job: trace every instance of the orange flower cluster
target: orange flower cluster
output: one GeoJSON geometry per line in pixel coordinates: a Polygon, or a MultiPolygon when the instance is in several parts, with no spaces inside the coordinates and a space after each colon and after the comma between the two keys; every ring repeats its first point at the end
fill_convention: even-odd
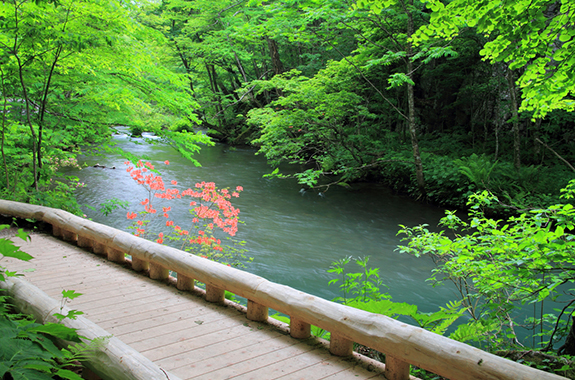
{"type": "MultiPolygon", "coordinates": [[[[148,222],[144,217],[158,213],[152,205],[152,199],[157,198],[165,200],[180,199],[188,196],[195,199],[189,202],[193,216],[191,220],[192,226],[186,230],[175,224],[173,220],[167,220],[165,225],[173,229],[172,233],[175,237],[189,235],[191,230],[201,228],[200,224],[204,226],[206,230],[199,230],[196,236],[185,240],[192,244],[198,244],[203,247],[222,252],[221,240],[213,236],[215,226],[232,237],[237,234],[240,210],[231,204],[230,199],[239,197],[239,193],[244,190],[242,186],[237,186],[235,190],[231,192],[227,189],[218,189],[213,182],[200,182],[195,184],[195,189],[188,188],[182,191],[175,187],[167,188],[161,176],[156,174],[155,167],[150,163],[140,161],[133,165],[128,160],[124,163],[129,166],[126,170],[136,182],[147,190],[149,196],[140,203],[144,207],[144,211],[139,213],[127,212],[127,219],[132,220],[139,216],[143,219],[136,221],[136,236],[145,236],[145,228],[148,222]],[[207,232],[212,236],[206,236],[207,232]]],[[[163,217],[169,219],[169,212],[173,209],[169,206],[161,208],[163,217]]],[[[160,232],[156,240],[160,245],[165,242],[164,233],[160,232]]],[[[170,181],[172,186],[177,186],[177,180],[170,181]]],[[[169,165],[169,161],[164,161],[164,164],[169,165]]]]}

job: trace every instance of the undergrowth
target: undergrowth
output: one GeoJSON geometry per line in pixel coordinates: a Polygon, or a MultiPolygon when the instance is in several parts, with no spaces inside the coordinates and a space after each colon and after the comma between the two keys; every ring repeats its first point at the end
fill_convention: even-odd
{"type": "MultiPolygon", "coordinates": [[[[80,368],[79,360],[85,359],[95,345],[92,340],[84,344],[75,330],[60,323],[37,323],[32,317],[18,313],[13,309],[10,303],[10,297],[6,294],[4,289],[0,289],[0,380],[24,380],[31,379],[38,380],[58,379],[81,380],[77,372],[80,368]],[[58,339],[76,343],[65,348],[59,349],[54,342],[58,339]]],[[[0,260],[9,257],[27,261],[33,258],[18,248],[12,241],[6,238],[0,238],[0,260]]],[[[5,281],[10,277],[19,275],[0,265],[0,281],[5,281]]],[[[81,312],[71,311],[66,315],[58,314],[58,319],[70,318],[74,319],[81,312]]],[[[16,236],[23,240],[30,240],[30,235],[19,228],[16,236]]],[[[74,297],[80,294],[71,291],[63,291],[64,299],[74,297]]],[[[10,227],[7,225],[0,225],[0,230],[10,227]]]]}

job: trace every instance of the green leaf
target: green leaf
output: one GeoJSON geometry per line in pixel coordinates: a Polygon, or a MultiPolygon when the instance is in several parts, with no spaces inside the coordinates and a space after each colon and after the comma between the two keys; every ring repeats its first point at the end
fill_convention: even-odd
{"type": "Polygon", "coordinates": [[[32,259],[32,256],[22,251],[11,241],[7,239],[2,238],[0,241],[0,254],[4,256],[9,257],[15,258],[24,261],[28,261],[32,259]]]}
{"type": "Polygon", "coordinates": [[[61,378],[71,380],[82,380],[82,377],[81,377],[74,372],[71,371],[66,369],[59,369],[56,373],[55,375],[60,377],[61,378]]]}
{"type": "Polygon", "coordinates": [[[31,240],[30,234],[22,229],[18,229],[16,236],[25,241],[30,240],[31,240]]]}
{"type": "Polygon", "coordinates": [[[408,77],[405,73],[396,73],[391,75],[388,79],[388,83],[391,85],[387,87],[387,89],[391,89],[397,87],[403,86],[404,84],[408,84],[414,86],[415,84],[412,79],[408,77]]]}
{"type": "Polygon", "coordinates": [[[38,326],[30,329],[27,331],[42,333],[47,334],[60,339],[76,342],[80,342],[81,341],[77,333],[77,329],[71,328],[61,324],[57,323],[46,323],[48,324],[38,326]]]}
{"type": "Polygon", "coordinates": [[[272,178],[278,176],[279,172],[279,168],[275,168],[271,173],[263,175],[264,178],[272,178]]]}
{"type": "Polygon", "coordinates": [[[76,293],[76,291],[74,290],[62,290],[62,297],[65,298],[72,300],[82,295],[82,293],[76,293]]]}

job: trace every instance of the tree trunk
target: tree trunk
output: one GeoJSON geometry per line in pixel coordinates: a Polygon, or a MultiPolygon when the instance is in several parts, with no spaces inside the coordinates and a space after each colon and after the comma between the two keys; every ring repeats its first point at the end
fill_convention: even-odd
{"type": "MultiPolygon", "coordinates": [[[[267,67],[267,62],[264,58],[262,61],[263,80],[268,80],[269,79],[267,74],[269,71],[267,67]]],[[[271,101],[271,97],[269,92],[266,88],[263,92],[266,104],[269,104],[271,101]]],[[[262,43],[261,50],[262,48],[262,56],[265,56],[265,48],[262,43]]],[[[262,78],[259,76],[258,74],[258,78],[262,78]]]]}
{"type": "Polygon", "coordinates": [[[7,97],[4,82],[4,73],[0,65],[0,75],[2,94],[4,99],[3,103],[2,118],[2,131],[1,146],[0,148],[3,161],[3,166],[5,171],[6,181],[6,188],[9,192],[10,188],[9,176],[4,148],[5,140],[5,124],[7,112],[7,97]]]}
{"type": "Polygon", "coordinates": [[[572,322],[570,330],[565,342],[558,350],[557,353],[560,355],[571,355],[571,356],[575,355],[575,319],[572,315],[572,322]]]}
{"type": "MultiPolygon", "coordinates": [[[[495,137],[495,146],[494,161],[498,160],[499,154],[499,132],[503,124],[503,120],[505,119],[506,115],[502,108],[501,101],[502,96],[501,95],[501,82],[499,81],[497,82],[496,103],[496,110],[494,111],[495,123],[495,131],[494,129],[495,137]]],[[[497,64],[494,66],[496,71],[496,75],[500,74],[498,65],[497,64]]]]}
{"type": "Polygon", "coordinates": [[[506,76],[508,81],[512,115],[513,129],[513,149],[514,165],[516,170],[519,170],[521,166],[520,145],[519,121],[518,108],[516,89],[514,75],[511,70],[507,69],[507,74],[506,76]]]}
{"type": "Polygon", "coordinates": [[[47,103],[51,82],[54,72],[56,65],[63,50],[63,46],[61,44],[57,49],[47,78],[41,102],[39,122],[38,140],[37,155],[38,166],[41,170],[42,166],[42,156],[41,151],[43,135],[44,118],[46,110],[47,103]]]}
{"type": "Polygon", "coordinates": [[[533,151],[534,157],[539,158],[541,154],[541,144],[538,143],[537,140],[539,138],[540,126],[541,128],[542,119],[538,118],[535,123],[534,125],[533,132],[533,151]]]}
{"type": "Polygon", "coordinates": [[[219,132],[223,130],[221,113],[223,112],[223,109],[221,100],[220,89],[218,85],[217,73],[214,65],[208,65],[208,72],[211,68],[211,73],[210,77],[212,82],[212,87],[217,103],[216,108],[217,112],[216,114],[219,130],[219,132]]]}
{"type": "Polygon", "coordinates": [[[284,68],[282,63],[280,59],[277,43],[273,40],[266,36],[266,40],[268,45],[269,52],[271,59],[274,72],[275,76],[284,72],[284,68]]]}
{"type": "Polygon", "coordinates": [[[36,143],[37,143],[35,131],[30,119],[30,103],[23,75],[24,68],[18,53],[18,35],[19,21],[18,17],[19,13],[19,9],[17,7],[15,11],[16,37],[14,38],[13,53],[17,61],[18,68],[18,72],[23,95],[25,102],[25,112],[26,120],[31,132],[32,150],[33,183],[33,187],[38,191],[38,185],[37,178],[38,174],[36,162],[36,143]]]}
{"type": "MultiPolygon", "coordinates": [[[[417,184],[421,195],[425,196],[426,192],[425,187],[425,182],[420,152],[418,143],[415,118],[414,89],[414,85],[407,83],[408,107],[408,126],[410,134],[416,173],[417,184]]],[[[413,63],[411,59],[413,55],[412,46],[411,42],[408,42],[406,47],[407,57],[407,75],[411,82],[413,82],[413,63]]],[[[408,39],[414,34],[414,26],[413,19],[410,7],[413,7],[413,0],[410,0],[408,5],[404,8],[408,17],[407,30],[407,35],[408,39]]]]}
{"type": "Polygon", "coordinates": [[[236,52],[234,51],[233,51],[235,59],[236,59],[236,64],[238,68],[238,69],[242,75],[244,83],[248,82],[247,76],[242,64],[236,52]]]}
{"type": "MultiPolygon", "coordinates": [[[[426,194],[425,185],[425,181],[424,177],[421,157],[419,148],[418,143],[415,119],[414,92],[413,85],[408,84],[408,126],[411,139],[414,160],[416,173],[416,177],[419,190],[422,196],[426,194]]],[[[412,66],[411,61],[408,65],[408,71],[412,66]]]]}
{"type": "Polygon", "coordinates": [[[17,58],[19,76],[25,102],[25,111],[27,123],[29,126],[31,133],[31,137],[32,145],[31,143],[32,157],[33,179],[33,187],[38,191],[38,181],[37,183],[38,174],[36,157],[37,147],[37,139],[33,125],[30,119],[30,102],[28,96],[27,90],[23,76],[23,67],[19,55],[15,54],[16,60],[17,58]]]}
{"type": "Polygon", "coordinates": [[[489,109],[488,102],[486,99],[483,104],[484,110],[483,133],[484,132],[482,148],[484,152],[485,151],[488,138],[488,113],[489,109]]]}

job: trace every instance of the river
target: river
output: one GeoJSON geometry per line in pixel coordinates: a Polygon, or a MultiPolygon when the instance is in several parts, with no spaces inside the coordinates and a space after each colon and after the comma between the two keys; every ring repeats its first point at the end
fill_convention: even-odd
{"type": "MultiPolygon", "coordinates": [[[[457,299],[453,289],[447,286],[433,287],[426,281],[434,266],[430,259],[412,257],[394,251],[401,240],[396,235],[400,224],[411,226],[426,223],[435,226],[444,213],[442,209],[419,203],[406,197],[396,195],[383,186],[369,183],[353,184],[349,189],[334,185],[322,196],[312,189],[302,193],[302,186],[291,179],[267,179],[262,176],[271,171],[264,158],[255,154],[256,150],[249,148],[231,148],[225,145],[205,147],[195,156],[202,166],[196,168],[171,147],[156,140],[156,144],[148,144],[139,139],[131,140],[125,135],[115,135],[114,139],[118,146],[153,163],[162,173],[165,183],[175,179],[182,190],[202,181],[213,182],[220,188],[242,186],[244,190],[234,204],[241,209],[240,218],[244,223],[239,226],[237,238],[245,241],[253,262],[247,264],[246,270],[271,280],[329,300],[341,295],[337,284],[327,285],[334,275],[326,272],[333,261],[349,256],[370,256],[370,266],[380,268],[380,275],[394,301],[417,304],[421,312],[436,311],[448,301],[457,299]],[[165,160],[171,161],[169,166],[162,164],[165,160]]],[[[77,198],[80,204],[95,206],[108,199],[115,198],[131,202],[130,211],[141,211],[138,204],[148,194],[131,179],[120,155],[107,153],[103,155],[86,155],[79,157],[80,164],[86,166],[81,170],[67,168],[65,174],[77,176],[86,186],[77,190],[77,198]],[[97,163],[106,166],[106,169],[92,167],[97,163]]],[[[126,219],[126,210],[116,210],[108,217],[83,206],[88,217],[95,221],[124,230],[132,223],[126,219]]],[[[188,211],[183,207],[177,210],[172,206],[171,217],[178,220],[188,217],[188,211]]]]}

